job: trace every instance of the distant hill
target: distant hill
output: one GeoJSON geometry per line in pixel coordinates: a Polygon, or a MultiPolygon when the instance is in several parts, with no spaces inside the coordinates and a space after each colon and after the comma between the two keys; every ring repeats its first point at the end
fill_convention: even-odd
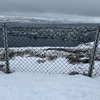
{"type": "Polygon", "coordinates": [[[60,19],[54,18],[47,18],[43,17],[45,18],[37,17],[29,17],[15,16],[0,16],[0,22],[14,22],[27,23],[39,23],[37,24],[41,23],[39,24],[44,23],[59,23],[57,24],[62,23],[63,25],[63,23],[67,24],[68,23],[96,23],[94,21],[89,19],[87,21],[86,19],[74,16],[67,16],[65,19],[61,18],[60,19]]]}

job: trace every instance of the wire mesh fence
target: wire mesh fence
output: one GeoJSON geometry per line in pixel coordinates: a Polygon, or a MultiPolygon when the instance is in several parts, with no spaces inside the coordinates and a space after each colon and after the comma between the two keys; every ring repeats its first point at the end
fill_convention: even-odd
{"type": "MultiPolygon", "coordinates": [[[[39,25],[29,26],[15,26],[9,27],[9,25],[7,25],[6,29],[8,45],[8,58],[5,59],[5,55],[6,53],[3,43],[4,45],[4,39],[5,35],[1,34],[3,33],[2,26],[0,29],[0,67],[1,69],[4,65],[3,70],[7,70],[7,63],[6,59],[10,60],[8,61],[9,65],[10,71],[23,72],[31,72],[40,73],[59,74],[70,74],[72,75],[77,74],[81,74],[88,75],[89,70],[90,68],[91,58],[93,54],[93,48],[95,44],[94,43],[97,31],[97,26],[79,26],[57,25],[50,25],[52,26],[45,25],[37,26],[39,25]]],[[[95,57],[95,61],[93,69],[93,75],[100,75],[100,42],[99,42],[97,50],[95,57]]]]}

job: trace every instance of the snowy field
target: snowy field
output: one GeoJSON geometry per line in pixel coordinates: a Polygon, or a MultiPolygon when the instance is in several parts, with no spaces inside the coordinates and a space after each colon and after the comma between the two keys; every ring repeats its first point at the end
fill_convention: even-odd
{"type": "MultiPolygon", "coordinates": [[[[77,72],[80,74],[86,74],[88,73],[89,63],[89,59],[93,45],[93,43],[89,43],[84,45],[85,44],[79,45],[80,46],[74,48],[56,47],[52,47],[35,48],[31,47],[23,48],[9,48],[9,58],[10,66],[11,70],[16,71],[11,74],[5,74],[2,72],[0,72],[0,100],[100,100],[100,76],[96,76],[92,78],[86,76],[80,75],[67,75],[72,72],[77,72]],[[33,72],[35,73],[30,73],[33,72]]],[[[94,75],[100,75],[100,45],[99,47],[96,56],[95,66],[93,71],[94,75]]],[[[4,57],[4,49],[0,48],[0,65],[4,65],[5,64],[4,57]]]]}
{"type": "MultiPolygon", "coordinates": [[[[34,47],[16,48],[9,48],[9,55],[10,61],[9,59],[10,65],[10,67],[12,71],[21,72],[36,72],[40,73],[59,74],[68,74],[72,72],[78,72],[80,74],[84,74],[86,75],[88,73],[90,57],[91,57],[91,53],[93,46],[93,42],[85,44],[82,44],[76,47],[70,47],[72,48],[66,47],[34,47]]],[[[98,52],[96,56],[96,58],[95,65],[93,73],[95,75],[100,75],[100,46],[99,44],[98,52]]],[[[1,47],[0,52],[0,64],[3,65],[5,64],[4,57],[4,51],[1,47]]]]}
{"type": "Polygon", "coordinates": [[[39,74],[33,73],[35,74],[27,73],[17,73],[7,74],[9,75],[0,72],[0,100],[100,100],[100,77],[90,78],[85,76],[79,75],[72,76],[66,75],[56,74],[58,75],[52,74],[39,74]]]}

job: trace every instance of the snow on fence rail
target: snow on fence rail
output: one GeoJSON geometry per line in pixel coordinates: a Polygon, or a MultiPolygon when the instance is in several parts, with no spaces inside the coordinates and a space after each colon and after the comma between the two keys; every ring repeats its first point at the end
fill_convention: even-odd
{"type": "MultiPolygon", "coordinates": [[[[83,43],[78,45],[74,47],[65,47],[59,46],[53,47],[48,46],[42,47],[34,47],[30,46],[30,42],[28,43],[29,45],[28,47],[24,47],[25,42],[26,44],[26,40],[28,41],[28,37],[27,37],[24,32],[24,35],[22,35],[23,31],[22,33],[17,35],[16,31],[12,36],[12,31],[5,30],[8,28],[4,27],[3,26],[4,48],[0,46],[0,70],[6,71],[8,74],[10,71],[27,72],[43,73],[56,74],[68,74],[72,75],[77,74],[82,74],[91,76],[94,75],[100,75],[100,47],[100,43],[96,37],[95,41],[97,42],[91,42],[83,44],[83,43]],[[98,47],[97,51],[98,52],[93,52],[94,49],[93,46],[95,46],[96,44],[96,48],[98,47]],[[23,44],[22,47],[17,47],[16,44],[23,44]],[[93,66],[89,66],[91,65],[91,61],[93,66]],[[26,37],[27,39],[24,38],[26,37]],[[94,62],[95,59],[95,64],[94,62]],[[12,43],[12,47],[11,45],[12,43]],[[14,45],[15,43],[15,47],[14,45]],[[98,43],[99,45],[97,45],[98,43]],[[9,44],[9,48],[8,46],[9,44]],[[94,60],[93,58],[94,56],[94,60]],[[20,40],[22,41],[19,41],[20,40]]],[[[31,40],[31,44],[35,44],[33,40],[33,43],[31,40]]],[[[2,31],[0,34],[1,37],[2,33],[2,31]]],[[[36,35],[32,34],[35,36],[39,36],[35,34],[36,35]]],[[[33,38],[34,37],[29,37],[29,38],[33,38]]],[[[63,42],[66,41],[65,39],[63,42]]],[[[74,32],[73,36],[75,34],[74,32]]],[[[96,51],[96,49],[94,50],[96,51]]],[[[44,35],[45,37],[45,34],[44,35]]],[[[99,36],[98,37],[99,39],[99,36]]],[[[40,40],[41,42],[41,39],[40,40]]]]}

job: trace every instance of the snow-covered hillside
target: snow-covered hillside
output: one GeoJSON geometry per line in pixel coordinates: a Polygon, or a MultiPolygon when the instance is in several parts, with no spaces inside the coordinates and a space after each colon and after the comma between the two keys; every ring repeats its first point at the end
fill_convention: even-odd
{"type": "Polygon", "coordinates": [[[99,18],[96,18],[99,20],[95,20],[95,18],[88,17],[78,16],[72,15],[68,15],[54,14],[47,14],[41,15],[41,14],[38,16],[35,15],[31,17],[21,16],[12,16],[4,15],[0,15],[0,22],[17,22],[32,23],[99,23],[99,21],[100,23],[99,18]]]}
{"type": "MultiPolygon", "coordinates": [[[[9,59],[10,65],[11,70],[21,72],[30,72],[47,73],[53,73],[70,74],[72,72],[77,72],[81,74],[87,74],[88,72],[89,67],[89,63],[92,51],[93,46],[93,42],[87,44],[83,44],[76,47],[70,47],[72,48],[66,47],[35,47],[17,48],[9,48],[9,55],[10,61],[9,59]]],[[[94,70],[94,75],[100,75],[100,67],[99,69],[100,61],[100,49],[99,47],[97,54],[96,53],[96,58],[94,70]]],[[[4,53],[3,49],[0,49],[0,64],[2,65],[6,62],[2,61],[4,60],[4,53]]]]}
{"type": "Polygon", "coordinates": [[[32,23],[51,23],[56,21],[53,19],[44,18],[40,18],[36,17],[38,18],[34,17],[28,17],[14,16],[0,16],[0,22],[19,22],[32,23]]]}

